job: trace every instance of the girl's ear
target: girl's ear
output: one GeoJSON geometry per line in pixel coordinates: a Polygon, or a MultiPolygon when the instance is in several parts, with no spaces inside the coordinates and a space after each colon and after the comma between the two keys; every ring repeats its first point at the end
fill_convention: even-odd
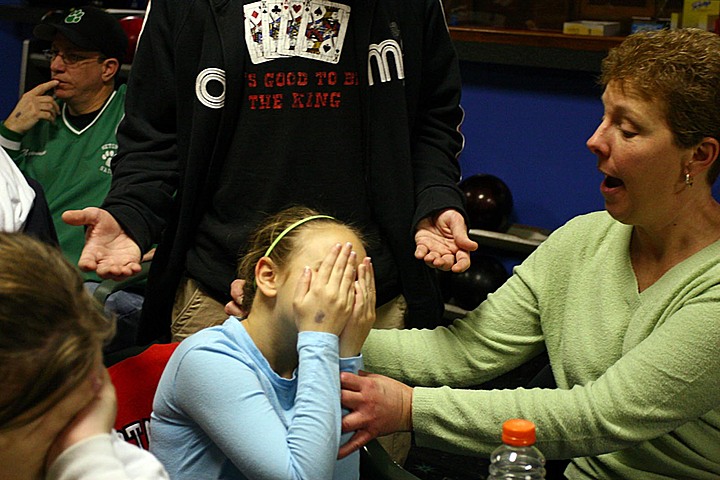
{"type": "Polygon", "coordinates": [[[262,292],[265,297],[272,298],[277,295],[277,281],[278,277],[277,272],[277,268],[273,261],[268,257],[262,257],[257,263],[255,267],[255,277],[258,291],[262,292]]]}

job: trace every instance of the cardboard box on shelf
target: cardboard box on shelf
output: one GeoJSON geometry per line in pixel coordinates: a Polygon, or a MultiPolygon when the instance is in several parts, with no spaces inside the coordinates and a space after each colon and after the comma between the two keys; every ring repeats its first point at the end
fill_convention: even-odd
{"type": "Polygon", "coordinates": [[[682,27],[685,28],[693,27],[702,29],[701,22],[707,23],[707,15],[720,15],[720,0],[707,0],[703,1],[699,0],[684,0],[682,16],[682,27]]]}
{"type": "Polygon", "coordinates": [[[443,2],[444,12],[446,17],[446,21],[449,26],[453,26],[462,25],[469,22],[471,20],[473,13],[473,4],[472,0],[444,0],[443,2]]]}
{"type": "Polygon", "coordinates": [[[682,14],[679,12],[673,12],[672,14],[671,12],[670,23],[670,28],[672,29],[676,29],[681,28],[682,22],[682,14]]]}
{"type": "Polygon", "coordinates": [[[716,22],[720,16],[716,14],[702,14],[698,20],[697,28],[709,31],[716,32],[716,22]]]}
{"type": "Polygon", "coordinates": [[[633,17],[631,26],[630,33],[636,33],[642,31],[648,31],[665,29],[670,27],[670,19],[653,19],[646,17],[633,17]]]}
{"type": "Polygon", "coordinates": [[[567,34],[580,35],[607,36],[614,36],[620,33],[620,22],[600,21],[572,21],[563,23],[563,33],[567,34]]]}
{"type": "Polygon", "coordinates": [[[558,30],[562,28],[562,22],[568,19],[569,5],[570,0],[441,0],[443,5],[447,21],[450,26],[465,25],[485,26],[512,29],[554,29],[558,30]]]}

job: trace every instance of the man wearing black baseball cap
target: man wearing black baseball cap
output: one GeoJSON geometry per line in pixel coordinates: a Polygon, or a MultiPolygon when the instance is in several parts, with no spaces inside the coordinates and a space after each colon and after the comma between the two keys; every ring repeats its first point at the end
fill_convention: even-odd
{"type": "MultiPolygon", "coordinates": [[[[0,144],[10,155],[24,174],[38,181],[44,189],[63,252],[73,264],[77,264],[85,241],[83,229],[65,224],[60,217],[65,210],[100,205],[109,189],[111,178],[110,163],[117,151],[116,130],[124,114],[125,84],[116,88],[115,79],[127,50],[128,39],[117,18],[100,9],[88,6],[48,15],[33,30],[38,38],[51,42],[46,54],[49,61],[51,80],[41,84],[25,93],[8,117],[0,126],[0,144]]],[[[142,304],[142,296],[120,292],[109,299],[105,306],[115,311],[118,322],[118,333],[123,331],[122,321],[132,317],[131,325],[137,321],[134,317],[142,304]]],[[[91,272],[84,277],[96,287],[100,278],[91,272]]]]}
{"type": "Polygon", "coordinates": [[[115,58],[121,63],[126,54],[128,43],[127,37],[118,20],[103,10],[90,6],[71,9],[61,15],[51,15],[44,19],[42,23],[36,26],[33,31],[35,36],[44,40],[53,41],[59,33],[76,46],[85,50],[101,52],[105,58],[115,58]]]}

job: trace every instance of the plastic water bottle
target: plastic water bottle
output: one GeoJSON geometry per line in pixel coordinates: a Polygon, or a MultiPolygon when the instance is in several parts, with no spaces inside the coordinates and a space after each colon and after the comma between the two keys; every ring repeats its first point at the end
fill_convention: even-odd
{"type": "Polygon", "coordinates": [[[532,480],[545,478],[545,457],[534,445],[536,440],[535,426],[532,422],[522,419],[510,419],[503,423],[502,432],[502,438],[503,444],[494,451],[490,458],[489,475],[486,479],[513,479],[532,480]]]}

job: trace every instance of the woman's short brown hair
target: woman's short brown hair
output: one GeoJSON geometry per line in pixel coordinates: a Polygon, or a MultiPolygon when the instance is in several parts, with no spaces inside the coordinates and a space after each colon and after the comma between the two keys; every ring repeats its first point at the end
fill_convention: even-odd
{"type": "MultiPolygon", "coordinates": [[[[621,88],[629,88],[648,100],[657,100],[665,110],[665,115],[676,144],[684,149],[698,145],[706,136],[720,140],[720,35],[697,29],[678,29],[641,32],[629,36],[618,46],[612,49],[602,63],[600,82],[605,87],[611,82],[618,82],[621,88]]],[[[720,162],[716,161],[708,172],[708,179],[711,184],[715,181],[720,170],[720,162]]]]}

